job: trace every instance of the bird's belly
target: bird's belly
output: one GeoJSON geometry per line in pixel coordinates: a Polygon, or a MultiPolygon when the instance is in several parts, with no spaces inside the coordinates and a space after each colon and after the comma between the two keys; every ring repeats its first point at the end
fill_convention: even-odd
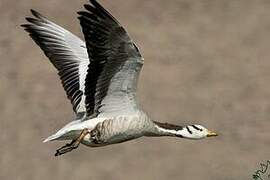
{"type": "Polygon", "coordinates": [[[118,134],[120,135],[115,135],[111,136],[108,140],[107,138],[106,141],[100,141],[99,139],[99,142],[93,141],[89,138],[86,138],[81,141],[81,143],[87,146],[92,147],[99,147],[108,145],[113,144],[121,143],[127,141],[141,137],[141,135],[135,136],[126,136],[122,134],[118,134]]]}
{"type": "Polygon", "coordinates": [[[130,140],[138,138],[142,136],[143,136],[144,127],[145,123],[144,124],[144,119],[139,118],[138,116],[130,117],[121,116],[119,117],[111,118],[99,123],[96,127],[92,130],[93,132],[91,136],[89,135],[85,136],[85,137],[82,142],[85,145],[93,147],[105,146],[106,145],[124,142],[130,140]]]}

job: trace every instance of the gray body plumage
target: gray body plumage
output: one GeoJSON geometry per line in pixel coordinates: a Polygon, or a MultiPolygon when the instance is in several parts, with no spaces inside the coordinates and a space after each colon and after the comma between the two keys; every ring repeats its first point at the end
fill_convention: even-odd
{"type": "Polygon", "coordinates": [[[107,118],[103,121],[97,124],[93,130],[91,132],[89,136],[85,136],[85,137],[82,142],[84,144],[90,146],[102,146],[112,144],[119,143],[133,139],[135,139],[145,135],[146,132],[149,132],[149,130],[154,129],[154,124],[148,117],[145,113],[141,111],[137,111],[137,112],[131,115],[126,115],[116,116],[109,118],[107,118]]]}

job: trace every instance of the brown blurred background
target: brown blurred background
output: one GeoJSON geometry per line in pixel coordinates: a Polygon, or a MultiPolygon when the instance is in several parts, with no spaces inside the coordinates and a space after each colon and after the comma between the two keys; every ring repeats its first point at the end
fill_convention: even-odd
{"type": "Polygon", "coordinates": [[[252,175],[259,167],[259,163],[270,159],[270,51],[270,0],[177,0],[173,1],[155,0],[99,0],[126,28],[140,48],[145,60],[145,64],[141,74],[139,86],[139,99],[143,107],[153,119],[177,124],[194,123],[201,124],[220,133],[220,137],[196,141],[173,138],[144,138],[121,144],[99,148],[87,148],[82,146],[77,150],[57,158],[53,156],[56,149],[65,143],[59,142],[43,144],[42,140],[56,131],[72,119],[73,113],[70,104],[65,95],[55,70],[41,51],[28,36],[19,25],[25,22],[24,17],[30,15],[29,8],[36,9],[53,21],[82,37],[76,13],[86,1],[82,0],[20,0],[0,0],[0,7],[0,116],[0,180],[7,180],[78,180],[139,180],[181,180],[241,180],[252,179],[252,175]]]}

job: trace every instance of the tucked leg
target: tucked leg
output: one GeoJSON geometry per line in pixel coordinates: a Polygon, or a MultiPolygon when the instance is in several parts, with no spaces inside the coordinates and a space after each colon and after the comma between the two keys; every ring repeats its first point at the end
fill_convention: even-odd
{"type": "Polygon", "coordinates": [[[55,156],[59,156],[66,153],[71,151],[77,148],[84,137],[86,135],[90,132],[89,131],[88,129],[84,129],[81,133],[79,137],[76,139],[71,141],[71,143],[69,143],[56,150],[55,156]]]}
{"type": "Polygon", "coordinates": [[[69,143],[64,146],[63,146],[60,148],[56,150],[55,156],[59,156],[68,152],[73,151],[71,150],[78,148],[72,145],[74,144],[76,140],[72,140],[71,143],[69,143]]]}

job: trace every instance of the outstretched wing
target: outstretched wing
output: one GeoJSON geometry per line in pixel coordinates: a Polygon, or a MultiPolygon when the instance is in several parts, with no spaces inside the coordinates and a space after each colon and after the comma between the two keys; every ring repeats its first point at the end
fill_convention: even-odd
{"type": "Polygon", "coordinates": [[[39,13],[33,10],[31,10],[34,17],[27,17],[26,20],[30,23],[22,25],[25,29],[29,33],[31,37],[40,47],[44,52],[45,54],[50,60],[57,70],[68,98],[71,102],[73,106],[73,109],[77,115],[86,111],[85,104],[85,95],[84,97],[85,81],[89,62],[87,51],[84,42],[79,38],[63,28],[50,21],[39,13]]]}
{"type": "Polygon", "coordinates": [[[85,11],[78,12],[80,22],[85,39],[90,62],[86,79],[86,86],[85,90],[87,115],[92,117],[113,115],[130,113],[137,109],[136,96],[136,90],[139,73],[143,64],[143,59],[138,49],[125,30],[113,16],[94,0],[90,0],[90,4],[84,5],[85,11]]]}

